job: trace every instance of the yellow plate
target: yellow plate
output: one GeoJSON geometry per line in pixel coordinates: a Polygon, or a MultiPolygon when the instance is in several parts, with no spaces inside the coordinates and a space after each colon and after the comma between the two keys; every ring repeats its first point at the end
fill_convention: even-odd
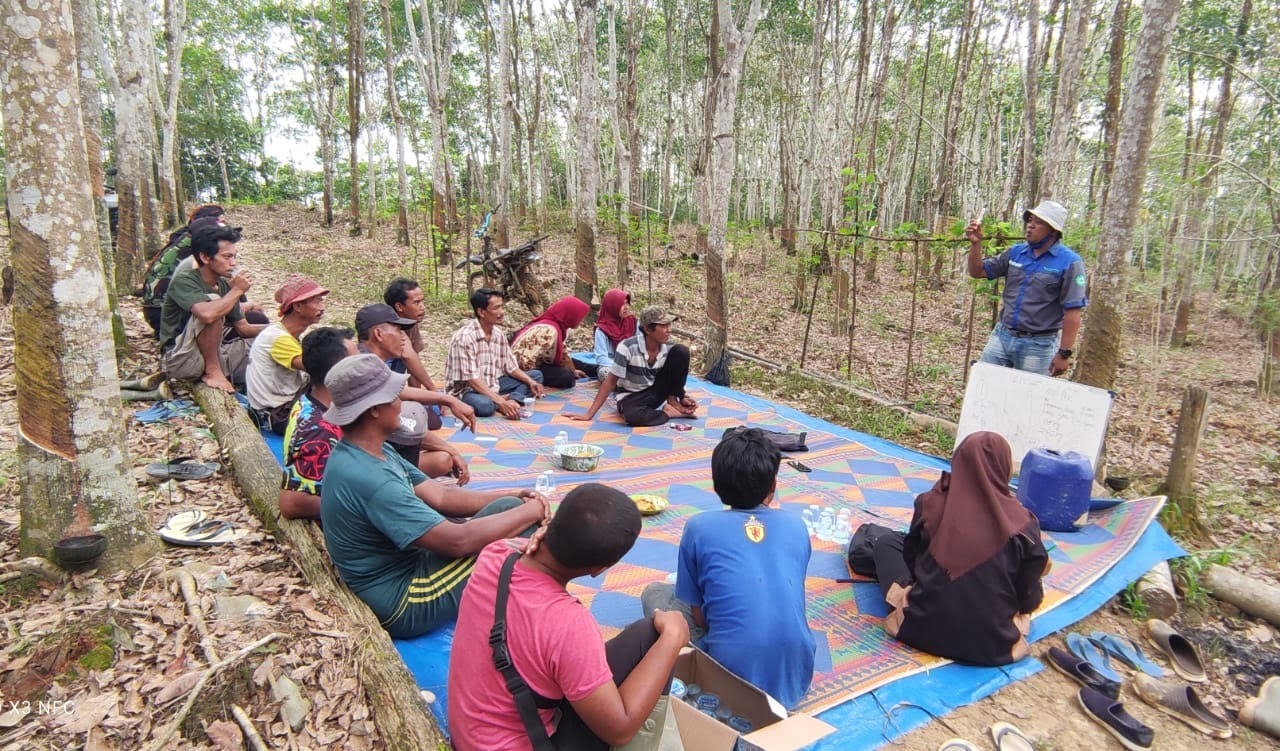
{"type": "Polygon", "coordinates": [[[648,516],[659,514],[669,506],[669,501],[665,498],[657,495],[647,494],[636,494],[631,496],[632,500],[643,515],[648,516]]]}

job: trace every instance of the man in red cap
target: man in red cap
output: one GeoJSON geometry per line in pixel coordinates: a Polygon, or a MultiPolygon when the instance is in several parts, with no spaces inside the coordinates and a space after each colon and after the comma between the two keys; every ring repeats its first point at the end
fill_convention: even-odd
{"type": "Polygon", "coordinates": [[[300,338],[306,329],[320,320],[325,312],[325,296],[330,292],[308,277],[292,274],[275,293],[275,299],[279,305],[280,320],[268,326],[258,335],[250,349],[246,377],[247,393],[251,406],[266,413],[268,428],[283,436],[294,400],[307,384],[307,376],[303,368],[300,338]]]}

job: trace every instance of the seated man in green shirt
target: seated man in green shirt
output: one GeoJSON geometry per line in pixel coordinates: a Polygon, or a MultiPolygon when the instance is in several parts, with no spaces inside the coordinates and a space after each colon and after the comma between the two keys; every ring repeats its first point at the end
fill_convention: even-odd
{"type": "Polygon", "coordinates": [[[321,517],[327,549],[345,584],[369,606],[392,637],[411,638],[453,620],[479,551],[492,541],[531,533],[551,517],[547,500],[531,489],[512,493],[476,491],[437,485],[385,443],[400,428],[401,394],[408,376],[394,373],[376,355],[363,354],[340,360],[324,379],[332,403],[324,418],[344,431],[341,439],[333,448],[326,463],[321,491],[321,517]]]}
{"type": "Polygon", "coordinates": [[[240,235],[234,228],[218,225],[200,227],[193,232],[191,244],[197,267],[176,273],[169,287],[162,308],[160,336],[162,366],[169,377],[176,379],[199,379],[210,386],[229,392],[235,391],[233,382],[243,383],[248,357],[248,341],[265,328],[265,324],[252,324],[246,321],[240,307],[240,296],[252,286],[252,279],[246,273],[237,273],[237,243],[240,235]]]}

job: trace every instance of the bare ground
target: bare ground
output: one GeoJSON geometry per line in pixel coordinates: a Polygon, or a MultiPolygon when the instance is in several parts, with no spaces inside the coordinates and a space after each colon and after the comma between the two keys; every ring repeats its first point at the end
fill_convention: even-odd
{"type": "MultiPolygon", "coordinates": [[[[345,647],[350,624],[326,602],[315,602],[282,546],[258,532],[237,550],[169,550],[139,571],[107,577],[82,575],[63,585],[0,585],[10,643],[0,653],[0,699],[13,700],[13,685],[30,692],[35,679],[50,684],[46,696],[73,698],[80,709],[63,717],[28,715],[0,733],[0,748],[137,748],[173,715],[173,704],[154,709],[164,684],[204,667],[204,656],[175,589],[162,572],[195,560],[206,609],[212,611],[214,594],[256,594],[266,606],[251,618],[213,623],[215,647],[222,656],[273,630],[287,635],[279,645],[252,656],[205,689],[176,747],[240,748],[229,722],[230,703],[242,704],[274,748],[381,747],[345,647]],[[301,731],[286,730],[270,691],[270,677],[293,676],[315,707],[301,731]],[[114,645],[114,665],[104,670],[84,668],[81,656],[50,649],[84,632],[114,645]],[[129,636],[80,626],[113,620],[129,636]]],[[[1274,583],[1277,576],[1276,502],[1280,473],[1280,400],[1263,401],[1253,395],[1260,353],[1240,303],[1203,293],[1193,318],[1192,346],[1177,351],[1163,347],[1170,315],[1161,308],[1157,280],[1136,278],[1127,320],[1129,336],[1109,445],[1112,474],[1134,478],[1128,496],[1152,492],[1165,474],[1182,389],[1193,382],[1209,387],[1212,399],[1197,485],[1211,538],[1182,541],[1191,550],[1229,550],[1231,566],[1274,583]]],[[[388,229],[372,240],[318,227],[317,214],[293,207],[237,207],[231,217],[246,228],[240,261],[256,278],[250,297],[269,306],[271,292],[290,271],[310,274],[332,290],[326,321],[350,325],[358,306],[380,298],[383,285],[395,275],[415,276],[429,289],[427,369],[440,376],[444,337],[466,317],[461,274],[428,263],[422,253],[392,245],[388,229]]],[[[852,351],[852,382],[944,418],[958,415],[964,364],[976,354],[990,325],[990,309],[981,302],[967,347],[968,285],[918,292],[909,383],[905,376],[912,317],[911,253],[887,249],[880,258],[878,282],[860,281],[852,351]]],[[[848,378],[849,339],[832,332],[830,294],[821,287],[805,347],[806,316],[791,310],[794,264],[763,236],[736,237],[730,280],[732,345],[794,367],[806,351],[806,369],[848,378]]],[[[982,736],[995,720],[1018,723],[1045,750],[1119,747],[1074,706],[1075,684],[1048,669],[906,736],[902,748],[931,748],[957,734],[990,748],[982,736]]],[[[1280,671],[1275,629],[1214,602],[1193,586],[1176,624],[1203,647],[1211,678],[1201,695],[1229,717],[1266,676],[1280,671]]],[[[257,526],[224,473],[207,482],[155,487],[142,480],[145,463],[181,455],[217,458],[217,448],[201,416],[158,426],[129,425],[129,437],[142,497],[157,528],[172,511],[195,504],[256,531],[257,526]]],[[[650,272],[643,243],[633,254],[631,289],[637,297],[670,305],[692,329],[702,320],[703,268],[680,257],[693,251],[691,233],[678,229],[669,250],[654,240],[650,272]]],[[[735,368],[735,386],[838,421],[853,413],[846,399],[754,370],[735,368]]],[[[16,560],[18,505],[14,409],[0,411],[0,561],[16,560]]],[[[540,272],[551,299],[572,292],[572,234],[552,226],[540,272]]],[[[1126,694],[1126,707],[1156,728],[1159,748],[1192,748],[1205,738],[1126,694]]],[[[151,371],[155,358],[135,304],[125,302],[134,352],[122,371],[126,377],[151,371]]],[[[1114,602],[1075,627],[1140,634],[1140,622],[1114,602]]],[[[885,422],[887,436],[914,448],[945,453],[940,436],[885,422]]],[[[1270,748],[1280,745],[1233,722],[1236,738],[1213,744],[1223,749],[1270,748]]],[[[12,346],[0,347],[0,401],[13,403],[12,346]]],[[[616,268],[612,239],[602,237],[598,264],[604,289],[616,268]]],[[[0,341],[13,342],[9,311],[0,308],[0,341]]],[[[528,316],[512,305],[508,326],[528,316]]]]}

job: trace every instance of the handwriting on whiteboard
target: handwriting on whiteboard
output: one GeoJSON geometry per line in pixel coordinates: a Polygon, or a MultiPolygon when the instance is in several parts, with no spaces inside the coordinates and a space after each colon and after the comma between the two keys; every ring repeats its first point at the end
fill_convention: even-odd
{"type": "Polygon", "coordinates": [[[1048,448],[1060,451],[1076,451],[1089,458],[1096,468],[1105,434],[1113,397],[1108,391],[1065,380],[978,362],[972,368],[966,389],[957,431],[957,444],[970,433],[987,430],[999,433],[1010,443],[1015,467],[1019,465],[1026,452],[1034,448],[1048,448]]]}

